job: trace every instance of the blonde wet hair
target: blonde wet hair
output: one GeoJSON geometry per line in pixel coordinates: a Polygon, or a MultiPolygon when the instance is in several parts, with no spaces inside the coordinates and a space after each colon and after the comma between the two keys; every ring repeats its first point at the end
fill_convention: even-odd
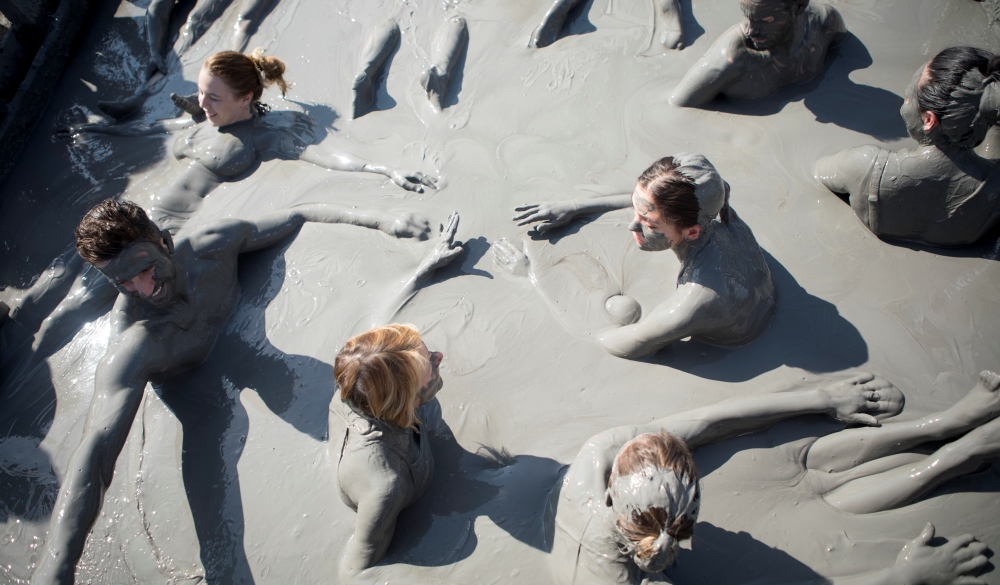
{"type": "Polygon", "coordinates": [[[628,442],[616,456],[608,482],[608,493],[612,500],[612,506],[618,514],[616,525],[620,533],[632,543],[635,560],[641,569],[651,572],[660,571],[675,560],[677,542],[691,538],[700,507],[700,490],[697,471],[691,452],[686,442],[664,431],[643,434],[628,442]],[[623,485],[648,482],[659,483],[663,481],[674,485],[656,485],[657,500],[667,505],[651,505],[639,510],[622,503],[620,491],[623,485]]]}
{"type": "Polygon", "coordinates": [[[420,335],[413,326],[404,324],[393,324],[372,329],[348,340],[337,355],[334,366],[334,376],[338,386],[341,400],[371,417],[388,422],[404,428],[415,428],[419,421],[416,412],[416,398],[429,362],[419,351],[422,346],[420,335]]]}

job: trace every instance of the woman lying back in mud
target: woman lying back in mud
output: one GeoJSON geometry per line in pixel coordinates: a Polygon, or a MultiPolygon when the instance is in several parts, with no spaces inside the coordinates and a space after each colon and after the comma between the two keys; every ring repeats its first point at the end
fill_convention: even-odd
{"type": "MultiPolygon", "coordinates": [[[[633,584],[670,581],[661,573],[675,562],[680,542],[691,538],[700,509],[700,488],[691,449],[756,430],[797,415],[823,412],[843,422],[877,426],[879,419],[897,414],[903,407],[903,393],[887,382],[866,373],[834,385],[739,398],[670,416],[645,425],[614,428],[589,438],[550,497],[546,520],[552,522],[551,565],[558,583],[580,585],[633,584]]],[[[984,371],[978,385],[950,409],[913,421],[888,423],[879,428],[860,427],[834,433],[805,444],[794,442],[801,454],[777,448],[776,464],[761,460],[755,465],[773,479],[789,464],[798,464],[802,480],[795,483],[836,508],[849,513],[873,513],[906,504],[944,481],[975,469],[976,465],[1000,453],[1000,395],[1000,376],[984,371]],[[907,453],[913,446],[965,435],[928,456],[907,453]]],[[[929,546],[935,530],[929,523],[921,535],[904,546],[893,566],[870,574],[831,580],[836,583],[933,585],[984,583],[974,576],[986,565],[986,546],[969,535],[956,537],[940,547],[929,546]]]]}
{"type": "Polygon", "coordinates": [[[917,70],[911,83],[905,90],[905,101],[900,110],[910,136],[920,144],[919,148],[891,151],[874,145],[856,147],[820,159],[816,166],[816,177],[832,192],[849,195],[850,205],[865,226],[878,236],[943,246],[959,246],[973,243],[1000,222],[1000,166],[997,161],[982,157],[974,149],[986,140],[988,130],[996,125],[1000,116],[1000,58],[986,51],[970,47],[953,47],[943,51],[917,70]]]}
{"type": "Polygon", "coordinates": [[[174,132],[184,132],[174,143],[173,154],[178,160],[191,159],[168,189],[156,198],[151,215],[154,221],[172,231],[199,208],[203,199],[223,182],[236,178],[250,170],[260,161],[276,158],[302,160],[332,170],[383,174],[404,189],[422,192],[424,187],[435,187],[435,180],[419,172],[406,173],[381,165],[363,162],[349,155],[330,152],[312,144],[311,120],[298,113],[290,129],[268,122],[267,109],[259,100],[266,85],[277,84],[283,95],[288,88],[284,80],[285,64],[279,59],[256,52],[249,56],[229,50],[210,56],[203,65],[198,80],[198,101],[204,117],[185,117],[146,124],[79,124],[59,131],[71,135],[84,132],[128,136],[138,136],[174,132]]]}
{"type": "MultiPolygon", "coordinates": [[[[622,326],[601,332],[597,338],[602,347],[614,355],[632,359],[652,354],[672,342],[690,336],[712,343],[727,345],[742,345],[755,339],[768,324],[773,311],[775,294],[770,272],[751,230],[729,206],[729,186],[703,155],[680,154],[660,159],[642,173],[632,194],[525,205],[516,208],[518,225],[541,221],[534,232],[544,233],[582,214],[597,213],[632,206],[636,215],[628,227],[638,247],[646,251],[674,251],[682,265],[676,281],[677,291],[639,321],[639,306],[629,297],[609,296],[608,310],[622,326]],[[622,317],[616,303],[625,307],[626,316],[622,317]],[[628,311],[628,303],[634,303],[634,311],[628,311]]],[[[533,280],[540,281],[533,271],[543,269],[508,240],[501,240],[494,247],[495,263],[514,274],[532,272],[533,280]]],[[[558,290],[548,291],[543,289],[542,294],[561,294],[558,290]]]]}

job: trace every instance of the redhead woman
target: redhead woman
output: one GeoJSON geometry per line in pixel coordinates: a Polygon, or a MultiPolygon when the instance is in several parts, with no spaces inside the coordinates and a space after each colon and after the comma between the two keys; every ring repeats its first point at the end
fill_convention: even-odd
{"type": "Polygon", "coordinates": [[[381,165],[363,162],[349,155],[329,152],[313,144],[308,118],[288,129],[268,122],[267,107],[259,102],[264,88],[276,83],[283,94],[288,89],[284,78],[285,64],[279,59],[256,52],[246,55],[232,51],[226,51],[210,56],[203,65],[198,80],[198,99],[205,119],[185,117],[146,124],[81,124],[62,130],[69,134],[88,132],[125,136],[138,136],[172,132],[182,133],[174,143],[173,154],[181,163],[190,158],[179,176],[164,193],[156,197],[151,212],[154,221],[172,231],[197,210],[204,198],[222,183],[239,177],[254,167],[257,162],[274,158],[302,160],[332,170],[383,174],[404,189],[422,192],[424,187],[435,187],[434,180],[420,172],[406,173],[381,165]]]}

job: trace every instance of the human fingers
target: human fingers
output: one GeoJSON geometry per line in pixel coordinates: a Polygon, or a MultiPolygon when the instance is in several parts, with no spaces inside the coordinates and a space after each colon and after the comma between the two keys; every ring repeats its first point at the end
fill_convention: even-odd
{"type": "Polygon", "coordinates": [[[962,562],[957,566],[957,571],[963,575],[975,575],[988,563],[986,556],[983,554],[978,554],[970,559],[962,562]]]}
{"type": "Polygon", "coordinates": [[[513,217],[512,220],[516,221],[525,220],[520,222],[520,226],[521,225],[540,219],[541,211],[536,207],[533,209],[527,210],[520,214],[513,217]]]}
{"type": "Polygon", "coordinates": [[[925,527],[917,538],[914,542],[917,542],[926,546],[934,536],[935,532],[935,528],[932,523],[928,522],[925,527]]]}
{"type": "Polygon", "coordinates": [[[437,189],[437,179],[424,174],[419,172],[418,171],[415,175],[416,180],[423,185],[432,189],[437,189]]]}
{"type": "Polygon", "coordinates": [[[453,240],[459,223],[459,215],[457,211],[453,211],[448,217],[446,225],[442,227],[441,235],[442,239],[446,239],[450,244],[453,240]]]}
{"type": "Polygon", "coordinates": [[[874,373],[866,372],[861,372],[848,379],[849,383],[856,385],[861,384],[865,384],[875,379],[874,373]]]}
{"type": "Polygon", "coordinates": [[[538,208],[540,204],[522,204],[514,208],[514,211],[518,212],[521,211],[525,211],[538,208]]]}
{"type": "Polygon", "coordinates": [[[976,542],[976,537],[968,533],[960,536],[951,537],[945,546],[953,550],[957,551],[960,549],[965,548],[976,542]]]}

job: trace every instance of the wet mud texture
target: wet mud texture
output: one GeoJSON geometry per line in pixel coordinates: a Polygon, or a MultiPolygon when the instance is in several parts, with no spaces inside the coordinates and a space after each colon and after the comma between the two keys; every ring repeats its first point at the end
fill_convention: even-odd
{"type": "MultiPolygon", "coordinates": [[[[861,225],[850,207],[811,177],[818,157],[866,143],[893,149],[913,147],[898,113],[903,90],[917,68],[944,47],[966,43],[997,51],[1000,43],[977,1],[898,0],[837,2],[850,33],[820,77],[756,102],[713,102],[710,109],[672,108],[665,98],[716,37],[742,17],[735,0],[683,2],[684,51],[659,50],[655,3],[591,0],[570,14],[557,40],[541,50],[524,46],[547,6],[533,0],[428,2],[284,0],[272,8],[249,43],[287,60],[292,89],[284,101],[271,89],[263,97],[276,110],[304,111],[326,129],[323,146],[389,165],[442,175],[437,192],[406,193],[379,175],[331,172],[300,161],[269,160],[212,192],[190,225],[312,202],[419,212],[437,223],[458,209],[466,253],[409,302],[400,318],[420,327],[429,346],[443,351],[442,421],[431,438],[437,470],[425,494],[403,513],[380,573],[433,582],[550,583],[547,543],[540,522],[550,488],[589,436],[617,425],[647,422],[686,409],[862,369],[875,371],[907,392],[906,419],[941,410],[964,396],[981,369],[1000,368],[1000,242],[993,232],[968,249],[941,250],[882,242],[861,225]],[[525,282],[503,277],[492,265],[490,242],[531,238],[509,220],[517,203],[631,191],[636,176],[655,159],[675,151],[704,153],[733,188],[731,202],[763,247],[779,298],[772,323],[754,343],[730,350],[685,340],[636,363],[609,356],[579,327],[574,329],[525,282]],[[353,84],[368,36],[389,17],[398,23],[401,39],[382,69],[371,112],[352,121],[353,84]],[[468,45],[457,59],[438,113],[427,99],[418,76],[432,64],[435,33],[456,14],[467,21],[468,45]]],[[[371,300],[415,268],[421,244],[346,226],[307,225],[288,244],[241,259],[242,298],[207,362],[186,377],[185,400],[165,401],[149,389],[78,567],[78,582],[312,582],[333,581],[355,515],[337,496],[334,445],[345,429],[328,422],[333,356],[366,317],[371,300]]],[[[785,461],[780,446],[839,428],[816,416],[698,451],[705,500],[691,550],[682,550],[671,578],[677,583],[778,581],[843,575],[891,565],[900,548],[931,520],[941,535],[972,533],[1000,551],[1000,479],[995,463],[899,510],[872,515],[847,515],[796,488],[797,461],[785,461]]],[[[167,137],[91,136],[75,145],[52,136],[49,129],[97,113],[96,101],[128,97],[140,83],[147,54],[142,27],[145,4],[138,0],[100,18],[62,80],[48,113],[3,186],[0,201],[0,299],[17,308],[22,291],[71,245],[73,228],[86,209],[106,197],[128,197],[146,205],[180,173],[167,137]]],[[[79,442],[96,364],[106,347],[108,319],[97,317],[50,356],[33,354],[23,340],[35,316],[16,311],[0,330],[0,583],[28,578],[70,455],[79,442]]],[[[573,222],[539,243],[546,258],[585,275],[582,302],[603,286],[636,299],[646,312],[671,293],[676,258],[635,250],[625,210],[573,222]]],[[[136,115],[147,120],[174,116],[170,93],[191,94],[201,60],[228,45],[240,3],[231,4],[136,115]]]]}

